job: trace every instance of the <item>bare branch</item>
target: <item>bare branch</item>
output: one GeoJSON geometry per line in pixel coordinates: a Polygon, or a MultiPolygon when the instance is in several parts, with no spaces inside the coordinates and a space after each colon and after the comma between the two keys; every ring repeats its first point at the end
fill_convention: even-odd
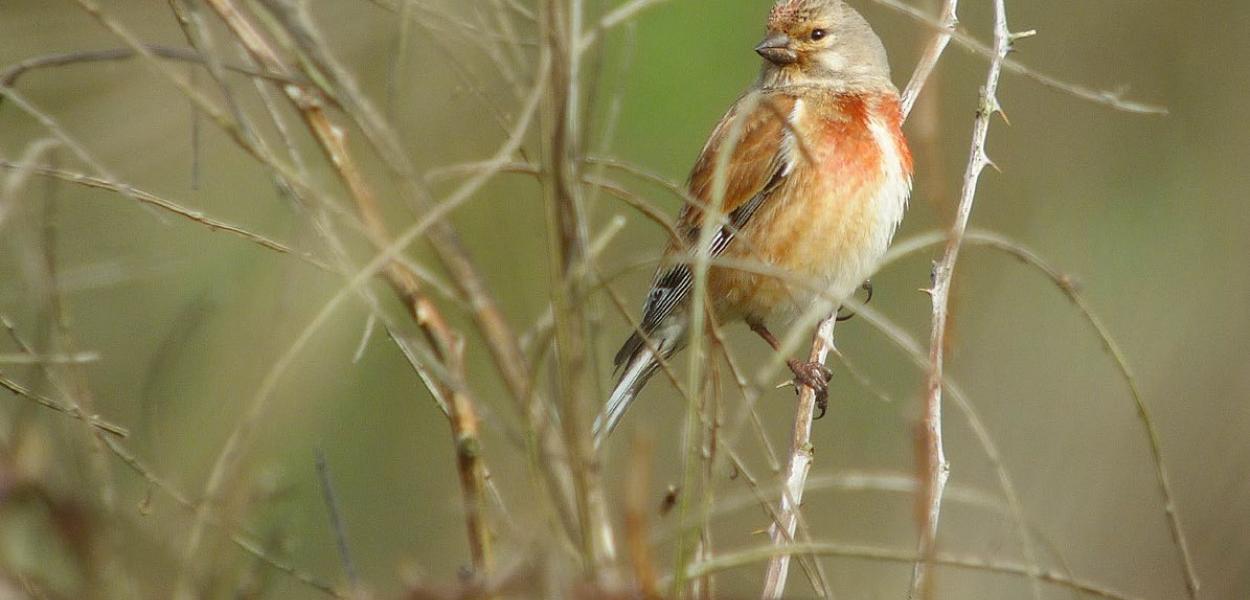
{"type": "Polygon", "coordinates": [[[91,426],[101,431],[123,438],[129,435],[129,431],[124,427],[110,423],[95,415],[86,415],[77,405],[67,405],[47,397],[35,393],[22,385],[0,373],[0,386],[17,395],[32,401],[44,407],[67,415],[75,419],[86,422],[91,426]]]}
{"type": "Polygon", "coordinates": [[[223,231],[237,236],[270,250],[294,256],[322,270],[334,272],[334,269],[310,253],[296,250],[284,244],[236,225],[222,221],[130,185],[69,171],[36,165],[15,163],[0,158],[0,168],[19,170],[25,169],[36,174],[87,187],[115,192],[145,205],[152,206],[195,222],[215,231],[223,231]]]}
{"type": "MultiPolygon", "coordinates": [[[[0,71],[0,85],[11,87],[15,85],[20,77],[33,70],[60,67],[93,62],[125,60],[139,56],[139,51],[131,48],[116,48],[94,51],[80,51],[40,55],[23,60],[0,71]]],[[[194,50],[143,43],[142,47],[156,57],[195,64],[208,65],[208,61],[194,50]]],[[[261,71],[238,65],[222,64],[223,69],[257,78],[285,84],[303,84],[298,80],[278,74],[261,71]]]]}
{"type": "MultiPolygon", "coordinates": [[[[1002,69],[1010,73],[1022,76],[1044,86],[1080,99],[1121,111],[1142,114],[1165,115],[1169,112],[1164,107],[1125,99],[1120,91],[1101,90],[1063,80],[1041,72],[1011,59],[1006,59],[1002,61],[1002,69]]],[[[993,59],[995,55],[995,49],[983,43],[972,36],[953,28],[949,23],[953,22],[957,23],[957,19],[951,21],[945,20],[945,9],[940,20],[935,20],[917,8],[897,0],[871,0],[899,12],[937,31],[938,36],[949,36],[955,42],[981,56],[993,59]]],[[[1017,38],[1031,35],[1035,32],[1030,31],[1014,34],[1017,38]]]]}
{"type": "Polygon", "coordinates": [[[944,51],[948,45],[958,23],[957,12],[958,0],[944,0],[939,18],[939,29],[924,52],[909,82],[901,95],[901,108],[902,116],[906,119],[944,51]]]}
{"type": "MultiPolygon", "coordinates": [[[[310,574],[273,556],[263,549],[263,545],[245,533],[233,528],[214,513],[207,518],[210,523],[227,531],[227,535],[233,544],[267,565],[290,576],[304,585],[332,597],[346,599],[347,595],[339,593],[329,584],[319,580],[310,574]]],[[[197,509],[196,504],[185,494],[155,472],[132,452],[115,439],[107,436],[104,440],[107,450],[145,481],[170,498],[181,508],[192,511],[197,509]]]]}
{"type": "MultiPolygon", "coordinates": [[[[921,556],[902,551],[875,547],[833,543],[812,543],[779,546],[773,545],[759,547],[721,556],[709,561],[693,564],[687,569],[686,577],[696,577],[707,573],[723,571],[770,560],[780,554],[805,554],[864,559],[888,562],[910,563],[926,559],[921,556]]],[[[934,564],[990,573],[1012,575],[1029,578],[1085,593],[1109,600],[1134,600],[1134,597],[1088,581],[1073,579],[1061,573],[1013,563],[970,557],[938,554],[929,561],[934,564]]]]}
{"type": "MultiPolygon", "coordinates": [[[[792,437],[791,454],[787,469],[780,510],[780,519],[770,526],[770,537],[774,546],[779,547],[793,539],[807,476],[810,470],[814,450],[810,441],[812,424],[816,407],[816,392],[812,387],[801,386],[792,437]]],[[[762,598],[779,600],[784,594],[791,553],[771,555],[766,572],[762,598]]],[[[809,360],[823,364],[833,347],[833,331],[836,324],[836,313],[820,322],[818,326],[809,360]]]]}
{"type": "Polygon", "coordinates": [[[584,19],[583,0],[546,0],[539,11],[542,54],[551,64],[543,121],[544,156],[543,176],[549,267],[554,284],[551,291],[556,345],[555,372],[561,392],[559,406],[566,456],[581,527],[579,531],[584,568],[590,580],[601,581],[605,569],[615,558],[615,542],[593,449],[583,417],[590,406],[585,405],[590,382],[586,370],[593,364],[586,337],[589,328],[585,306],[575,301],[585,283],[576,273],[589,257],[589,237],[581,188],[581,147],[583,139],[583,54],[579,45],[584,19]]]}
{"type": "Polygon", "coordinates": [[[1003,62],[1011,47],[1012,37],[1007,27],[1004,0],[994,0],[994,32],[996,53],[990,64],[974,124],[969,161],[965,170],[963,187],[956,216],[945,251],[934,268],[934,282],[931,292],[933,311],[929,354],[930,368],[927,380],[923,425],[928,463],[926,467],[925,505],[918,547],[919,560],[915,563],[908,597],[915,598],[923,591],[928,561],[935,553],[942,498],[950,470],[942,439],[942,387],[949,298],[954,270],[972,209],[980,174],[990,162],[985,147],[991,117],[1000,110],[997,93],[1003,62]]]}
{"type": "MultiPolygon", "coordinates": [[[[1012,240],[993,232],[970,230],[965,235],[964,243],[984,246],[1001,251],[1040,271],[1076,306],[1085,321],[1095,332],[1115,363],[1118,372],[1128,388],[1147,437],[1159,492],[1164,502],[1165,515],[1177,552],[1187,587],[1194,592],[1200,589],[1187,538],[1176,513],[1174,496],[1163,459],[1161,442],[1156,425],[1134,374],[1121,347],[1070,276],[1057,269],[1034,251],[1012,240]]],[[[883,261],[883,265],[922,249],[943,243],[946,237],[939,233],[919,236],[896,245],[883,261]]],[[[1009,494],[1009,502],[1015,494],[1009,494]]]]}
{"type": "Polygon", "coordinates": [[[595,42],[605,32],[630,21],[643,11],[668,0],[630,0],[604,15],[594,27],[588,31],[581,37],[579,51],[583,51],[595,42]]]}

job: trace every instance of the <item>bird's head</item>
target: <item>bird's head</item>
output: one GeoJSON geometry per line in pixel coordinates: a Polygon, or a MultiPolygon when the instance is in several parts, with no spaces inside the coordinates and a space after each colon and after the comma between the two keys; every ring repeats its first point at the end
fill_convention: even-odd
{"type": "Polygon", "coordinates": [[[778,0],[769,14],[766,37],[754,50],[765,59],[760,82],[763,87],[797,84],[825,85],[853,90],[862,89],[893,88],[884,47],[865,19],[842,0],[778,0]]]}

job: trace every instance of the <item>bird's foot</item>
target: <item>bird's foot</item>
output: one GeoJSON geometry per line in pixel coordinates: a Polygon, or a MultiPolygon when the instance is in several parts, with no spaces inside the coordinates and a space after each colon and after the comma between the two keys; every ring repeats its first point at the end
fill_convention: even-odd
{"type": "Polygon", "coordinates": [[[828,384],[832,377],[832,371],[824,365],[818,362],[805,362],[790,358],[786,363],[795,376],[795,382],[797,386],[803,386],[811,388],[815,393],[816,406],[819,410],[819,414],[813,418],[820,419],[826,414],[828,403],[828,384]]]}

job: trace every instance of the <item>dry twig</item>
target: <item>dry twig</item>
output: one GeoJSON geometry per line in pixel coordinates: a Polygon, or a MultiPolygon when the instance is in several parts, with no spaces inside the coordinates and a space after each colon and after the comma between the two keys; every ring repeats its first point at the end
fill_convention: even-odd
{"type": "MultiPolygon", "coordinates": [[[[926,560],[921,556],[903,551],[873,547],[831,543],[811,543],[778,546],[770,545],[722,555],[710,561],[692,564],[688,570],[686,577],[695,577],[709,573],[722,571],[769,560],[780,554],[805,554],[856,558],[887,562],[910,563],[926,560]]],[[[1062,573],[1019,564],[972,557],[939,554],[929,559],[933,564],[986,572],[1024,577],[1048,583],[1109,600],[1135,600],[1133,597],[1095,583],[1074,579],[1062,573]]]]}
{"type": "Polygon", "coordinates": [[[914,597],[923,590],[929,558],[935,555],[942,496],[950,471],[942,439],[942,385],[949,299],[954,270],[972,209],[980,173],[991,163],[984,149],[991,117],[1001,110],[997,96],[997,90],[1003,63],[1014,39],[1007,27],[1004,0],[994,0],[994,23],[995,55],[991,62],[974,124],[969,161],[965,171],[962,190],[956,216],[945,251],[935,266],[931,292],[933,311],[930,344],[930,369],[927,380],[923,425],[928,463],[925,467],[928,474],[924,497],[926,506],[918,545],[920,561],[915,562],[909,596],[914,597]]]}

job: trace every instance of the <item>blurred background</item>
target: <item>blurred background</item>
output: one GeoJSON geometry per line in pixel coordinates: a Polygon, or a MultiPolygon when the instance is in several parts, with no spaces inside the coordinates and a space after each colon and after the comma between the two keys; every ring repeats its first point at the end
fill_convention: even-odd
{"type": "MultiPolygon", "coordinates": [[[[999,94],[1009,122],[994,120],[987,149],[997,167],[983,176],[971,224],[1028,246],[1073,280],[1123,349],[1156,423],[1177,506],[1206,598],[1250,598],[1250,291],[1246,92],[1250,87],[1250,4],[1228,0],[1197,3],[1058,0],[1006,4],[1013,30],[1037,29],[1012,57],[1041,72],[1168,109],[1167,116],[1125,114],[1006,73],[999,94]]],[[[3,168],[0,201],[0,311],[32,348],[51,354],[89,353],[81,364],[31,365],[9,334],[0,338],[0,374],[40,396],[89,399],[89,410],[131,431],[124,444],[171,488],[198,499],[214,459],[273,367],[343,282],[295,259],[111,193],[3,168]]],[[[1142,424],[1115,362],[1072,302],[1040,272],[991,248],[968,246],[957,267],[948,371],[983,418],[1017,490],[1042,563],[1138,598],[1179,598],[1186,594],[1142,424]]],[[[361,301],[338,307],[281,375],[230,493],[230,518],[284,562],[341,588],[346,580],[314,460],[323,452],[358,579],[376,597],[393,597],[414,585],[453,586],[469,563],[451,435],[429,394],[361,301]]],[[[169,594],[194,515],[90,439],[84,424],[0,391],[0,584],[4,597],[161,597],[169,594]]],[[[0,160],[46,164],[122,182],[317,255],[324,254],[311,225],[260,166],[143,61],[120,60],[30,71],[12,86],[97,162],[93,166],[66,148],[30,155],[50,129],[8,97],[0,105],[0,160]]],[[[532,48],[513,58],[526,69],[501,74],[488,50],[503,31],[491,18],[504,2],[420,0],[410,7],[407,42],[399,44],[403,19],[391,1],[308,2],[331,48],[402,135],[420,173],[493,155],[532,82],[532,48]]],[[[671,0],[608,32],[585,62],[586,152],[621,159],[681,182],[714,123],[754,76],[767,1],[671,0]]],[[[910,551],[916,544],[914,496],[830,485],[854,475],[905,480],[916,473],[915,438],[924,373],[862,317],[838,326],[836,343],[860,377],[836,363],[829,414],[816,424],[814,478],[804,512],[814,538],[910,551]]],[[[517,331],[529,330],[549,306],[551,281],[542,189],[530,175],[497,175],[453,216],[453,222],[517,331]]],[[[918,165],[916,191],[897,241],[942,229],[952,217],[987,60],[955,44],[947,52],[908,127],[918,165]]],[[[945,438],[952,471],[938,545],[954,555],[1022,560],[1022,549],[993,467],[961,412],[948,406],[945,438]]],[[[637,435],[651,439],[653,503],[680,480],[685,403],[660,376],[645,390],[606,453],[603,473],[610,502],[622,497],[637,435]]],[[[532,492],[512,407],[460,304],[438,297],[440,306],[467,336],[470,379],[482,406],[484,455],[504,501],[524,506],[532,492]]],[[[14,0],[0,4],[0,67],[50,53],[117,48],[123,44],[73,2],[14,0]]],[[[257,560],[214,532],[198,565],[209,597],[301,598],[320,593],[257,560]]],[[[923,293],[936,248],[904,257],[876,276],[873,306],[920,341],[928,340],[929,300],[923,293]]],[[[607,194],[586,191],[590,228],[596,233],[619,214],[627,221],[598,257],[603,273],[613,273],[654,257],[666,233],[607,194]]],[[[842,598],[898,598],[906,593],[911,565],[823,557],[831,586],[842,598]]],[[[718,548],[762,545],[768,519],[726,468],[714,474],[716,497],[728,507],[711,522],[718,548]]],[[[931,34],[924,26],[870,0],[855,1],[885,40],[900,88],[931,34]]],[[[936,598],[1024,598],[1034,594],[1027,578],[941,567],[933,593],[936,598]]],[[[103,12],[148,43],[187,46],[165,3],[107,0],[103,12]]],[[[610,382],[610,357],[630,327],[599,293],[591,305],[599,386],[610,382]]],[[[766,388],[759,405],[764,430],[777,450],[787,446],[794,394],[766,388]]],[[[544,536],[542,519],[519,507],[496,545],[503,564],[544,536]]],[[[718,597],[756,596],[763,566],[735,570],[718,578],[718,597]]],[[[728,344],[752,374],[769,358],[764,345],[734,326],[728,344]]],[[[635,312],[650,279],[650,267],[628,269],[613,285],[635,312]]],[[[965,1],[962,29],[988,42],[991,3],[965,1]]],[[[343,193],[305,135],[296,132],[318,182],[336,199],[343,193]]],[[[672,215],[680,201],[661,187],[612,173],[672,215]]],[[[740,446],[756,477],[769,482],[767,451],[749,434],[740,446]]],[[[656,516],[658,565],[668,568],[674,516],[656,516]]],[[[265,110],[249,81],[232,74],[244,112],[265,110]]],[[[383,193],[384,209],[396,232],[417,218],[383,193]]],[[[621,4],[618,0],[588,0],[588,23],[621,4]]],[[[814,593],[796,568],[788,589],[794,598],[814,593]]],[[[541,147],[531,134],[518,160],[535,160],[541,147]]],[[[421,264],[435,264],[428,249],[417,243],[408,254],[421,264]]],[[[430,183],[440,198],[459,182],[434,176],[430,183]]],[[[1041,586],[1044,598],[1075,597],[1065,588],[1041,586]]],[[[222,36],[224,62],[245,60],[222,36]]],[[[533,40],[537,30],[518,17],[518,37],[533,40]]],[[[910,0],[932,14],[937,2],[910,0]]],[[[202,69],[196,85],[213,90],[202,69]]]]}

